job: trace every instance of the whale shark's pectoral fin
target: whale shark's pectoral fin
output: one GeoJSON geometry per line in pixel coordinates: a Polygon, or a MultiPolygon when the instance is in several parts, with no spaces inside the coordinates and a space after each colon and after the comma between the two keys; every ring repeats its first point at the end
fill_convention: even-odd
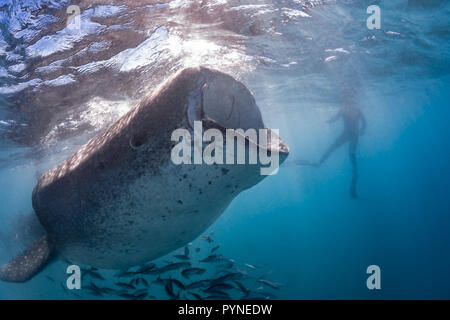
{"type": "Polygon", "coordinates": [[[52,256],[52,246],[48,236],[43,236],[32,244],[28,249],[9,262],[0,267],[0,280],[11,282],[25,282],[31,278],[43,268],[52,256]]]}

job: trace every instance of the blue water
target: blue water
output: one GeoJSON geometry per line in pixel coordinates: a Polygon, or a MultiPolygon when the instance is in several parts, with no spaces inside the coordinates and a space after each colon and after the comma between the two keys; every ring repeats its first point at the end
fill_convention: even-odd
{"type": "MultiPolygon", "coordinates": [[[[349,86],[356,90],[355,98],[368,122],[367,133],[361,138],[357,152],[360,175],[358,186],[359,199],[353,200],[348,193],[351,176],[351,167],[346,148],[342,147],[320,168],[283,165],[278,173],[239,195],[205,234],[213,233],[214,244],[210,244],[199,237],[190,247],[199,247],[201,259],[215,244],[220,244],[219,253],[236,262],[235,268],[247,271],[252,278],[245,284],[257,291],[261,284],[255,281],[260,275],[277,284],[280,289],[264,288],[280,299],[450,299],[450,145],[449,138],[450,110],[450,3],[446,1],[339,1],[335,4],[303,9],[298,1],[206,1],[203,8],[190,1],[167,1],[167,5],[138,7],[128,1],[112,2],[108,9],[93,1],[90,8],[82,8],[87,20],[102,25],[87,28],[82,40],[56,34],[65,26],[51,20],[63,19],[66,3],[49,10],[45,20],[34,9],[51,1],[6,1],[1,1],[0,72],[0,263],[5,262],[30,244],[33,232],[27,225],[32,218],[31,193],[38,175],[70,155],[94,133],[116,120],[169,75],[184,66],[202,64],[228,72],[245,83],[253,93],[268,127],[280,129],[280,135],[290,148],[289,160],[302,159],[316,160],[341,131],[340,123],[329,125],[325,123],[340,106],[340,92],[349,86]],[[381,30],[368,30],[366,9],[372,3],[381,7],[381,30]],[[378,265],[381,269],[381,290],[367,290],[368,265],[378,265]],[[64,67],[46,72],[36,71],[57,61],[64,67]],[[116,54],[129,49],[126,60],[116,54]],[[39,42],[45,35],[57,40],[39,42]],[[92,63],[109,60],[100,67],[92,63]],[[111,35],[121,39],[110,43],[111,35]],[[90,47],[89,54],[79,52],[90,47]]],[[[55,261],[40,274],[25,284],[0,283],[0,299],[75,299],[80,298],[64,291],[60,285],[66,278],[64,261],[55,261]]],[[[161,299],[167,298],[161,288],[155,286],[150,293],[161,299]]],[[[111,271],[102,271],[110,285],[113,281],[111,271]]],[[[157,261],[162,264],[172,259],[170,255],[157,261]]],[[[82,294],[85,299],[103,298],[82,294]]],[[[214,277],[212,267],[205,276],[214,277]]]]}

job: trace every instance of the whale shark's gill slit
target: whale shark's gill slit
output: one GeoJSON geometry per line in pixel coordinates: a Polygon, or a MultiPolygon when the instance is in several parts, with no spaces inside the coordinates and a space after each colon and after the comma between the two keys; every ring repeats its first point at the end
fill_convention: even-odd
{"type": "Polygon", "coordinates": [[[208,84],[204,83],[203,84],[201,87],[200,98],[200,118],[203,119],[206,117],[204,110],[204,90],[208,84]]]}
{"type": "Polygon", "coordinates": [[[191,92],[188,98],[188,102],[187,113],[189,126],[193,129],[194,127],[194,121],[199,121],[205,118],[206,116],[205,112],[204,111],[204,105],[203,101],[204,97],[204,88],[206,87],[206,83],[203,83],[200,88],[199,90],[194,90],[196,91],[191,92]]]}
{"type": "MultiPolygon", "coordinates": [[[[233,114],[235,107],[235,96],[232,96],[232,104],[231,109],[228,116],[225,121],[228,123],[230,120],[233,114]]],[[[235,129],[239,128],[239,126],[236,128],[235,129]]]]}

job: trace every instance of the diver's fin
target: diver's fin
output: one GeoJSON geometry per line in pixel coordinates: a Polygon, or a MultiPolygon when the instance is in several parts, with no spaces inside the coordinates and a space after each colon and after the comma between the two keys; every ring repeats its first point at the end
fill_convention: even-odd
{"type": "Polygon", "coordinates": [[[28,249],[9,262],[0,267],[0,280],[11,282],[24,282],[30,279],[44,267],[51,257],[52,251],[52,246],[47,236],[43,236],[32,244],[28,249]]]}

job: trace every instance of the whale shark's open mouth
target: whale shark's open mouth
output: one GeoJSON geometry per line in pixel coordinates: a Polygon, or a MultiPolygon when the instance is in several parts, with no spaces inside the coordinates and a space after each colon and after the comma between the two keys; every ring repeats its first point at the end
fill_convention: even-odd
{"type": "MultiPolygon", "coordinates": [[[[256,145],[265,149],[287,155],[289,152],[289,148],[273,130],[265,127],[260,110],[256,103],[255,98],[245,85],[237,81],[232,77],[222,73],[215,74],[205,74],[200,92],[196,92],[190,100],[188,108],[188,116],[190,128],[194,128],[194,122],[208,120],[214,122],[224,130],[228,129],[232,129],[236,130],[241,129],[245,131],[252,129],[257,131],[262,129],[267,131],[267,141],[251,141],[256,145]]],[[[244,138],[249,140],[249,136],[244,138]]]]}

